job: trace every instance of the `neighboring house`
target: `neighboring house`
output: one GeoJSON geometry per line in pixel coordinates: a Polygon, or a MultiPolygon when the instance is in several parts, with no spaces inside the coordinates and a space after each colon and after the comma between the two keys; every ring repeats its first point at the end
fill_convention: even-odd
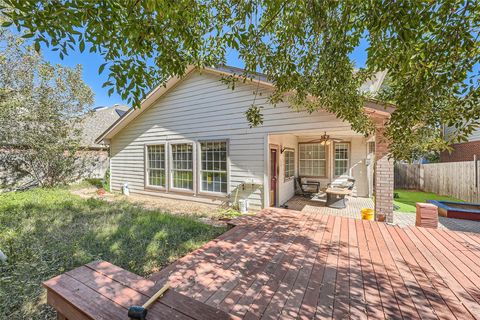
{"type": "Polygon", "coordinates": [[[97,107],[92,110],[82,123],[82,132],[81,145],[84,149],[83,153],[86,154],[91,161],[91,165],[85,175],[92,178],[104,178],[109,165],[109,148],[107,145],[101,144],[95,142],[96,138],[128,111],[128,106],[116,105],[109,107],[97,107]]]}
{"type": "MultiPolygon", "coordinates": [[[[467,137],[468,141],[466,142],[452,144],[451,146],[453,149],[451,152],[447,151],[441,152],[440,157],[440,162],[449,162],[466,161],[470,161],[474,160],[475,155],[479,160],[480,156],[480,127],[474,131],[467,137]]],[[[447,140],[452,135],[454,131],[454,127],[444,127],[444,136],[447,140]]]]}
{"type": "MultiPolygon", "coordinates": [[[[252,209],[281,205],[294,195],[296,177],[320,182],[323,187],[340,175],[352,175],[356,180],[355,196],[368,197],[376,190],[376,209],[392,220],[393,174],[393,165],[387,156],[387,142],[382,138],[383,124],[393,109],[371,101],[367,102],[364,110],[377,122],[377,135],[367,138],[351,129],[349,124],[324,111],[310,113],[293,111],[286,102],[275,106],[269,105],[267,99],[274,87],[262,76],[258,76],[251,82],[238,81],[233,91],[220,81],[222,77],[241,74],[242,70],[229,67],[198,69],[190,67],[183,78],[172,78],[163,86],[159,86],[146,97],[139,109],[131,109],[96,140],[110,145],[111,159],[111,188],[119,191],[126,182],[131,192],[136,193],[212,203],[231,202],[237,199],[248,199],[252,209]],[[250,129],[244,112],[254,103],[263,106],[264,124],[250,129]],[[374,160],[376,167],[376,178],[373,177],[374,160]]],[[[376,79],[365,84],[364,89],[371,91],[378,90],[385,75],[381,72],[376,79]]]]}

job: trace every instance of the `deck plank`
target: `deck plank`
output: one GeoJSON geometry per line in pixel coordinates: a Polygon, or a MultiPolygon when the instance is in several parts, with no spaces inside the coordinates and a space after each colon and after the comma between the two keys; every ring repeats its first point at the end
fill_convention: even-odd
{"type": "Polygon", "coordinates": [[[349,249],[349,275],[350,291],[349,312],[353,319],[367,319],[367,312],[365,295],[365,291],[363,285],[364,282],[362,273],[356,228],[354,219],[348,219],[349,249]]]}
{"type": "Polygon", "coordinates": [[[379,288],[381,288],[380,292],[380,296],[385,315],[388,319],[401,319],[402,316],[398,301],[397,295],[387,274],[385,266],[382,260],[382,254],[387,253],[379,251],[372,227],[372,224],[368,221],[363,221],[364,230],[367,241],[368,248],[379,288]]]}
{"type": "MultiPolygon", "coordinates": [[[[242,297],[254,282],[253,278],[248,279],[248,276],[247,279],[241,279],[235,287],[225,298],[221,303],[219,307],[229,311],[235,308],[235,307],[242,297]]],[[[276,273],[280,267],[280,272],[286,271],[290,263],[294,256],[292,253],[299,249],[302,239],[300,239],[301,234],[300,230],[302,230],[303,226],[307,224],[311,215],[306,215],[301,217],[298,224],[295,229],[295,237],[292,245],[290,249],[283,257],[277,265],[276,273]]],[[[261,298],[260,306],[263,312],[267,306],[273,294],[274,295],[283,276],[274,273],[273,280],[274,278],[274,283],[269,282],[269,281],[261,286],[258,286],[260,291],[271,286],[271,289],[266,292],[261,298]]],[[[255,304],[259,304],[258,297],[254,298],[249,298],[248,300],[255,304]]]]}
{"type": "MultiPolygon", "coordinates": [[[[263,238],[259,241],[257,246],[251,249],[248,256],[240,256],[230,265],[226,265],[220,266],[226,269],[234,269],[238,271],[238,275],[245,279],[238,289],[237,287],[238,284],[231,290],[243,292],[247,291],[249,286],[253,283],[255,274],[259,273],[269,262],[268,260],[272,258],[278,250],[284,247],[286,238],[289,231],[293,228],[290,228],[281,224],[277,224],[272,230],[267,237],[263,238]]],[[[208,300],[221,287],[228,282],[229,278],[218,278],[199,294],[194,297],[200,300],[204,301],[208,300]]],[[[230,299],[237,301],[237,299],[230,297],[230,299]]]]}
{"type": "Polygon", "coordinates": [[[390,280],[391,286],[395,295],[397,304],[400,310],[402,317],[412,319],[419,319],[420,317],[414,305],[409,293],[392,257],[388,246],[380,230],[378,223],[372,223],[369,223],[374,236],[380,257],[379,263],[383,265],[386,278],[390,280]]]}
{"type": "Polygon", "coordinates": [[[260,295],[253,300],[252,304],[256,306],[263,319],[274,319],[278,317],[283,307],[286,300],[289,288],[293,285],[298,272],[299,264],[303,261],[304,255],[310,245],[307,233],[299,232],[301,230],[306,226],[310,228],[312,227],[310,219],[312,215],[308,214],[305,222],[297,232],[293,246],[278,265],[273,275],[262,288],[260,295]]]}
{"type": "Polygon", "coordinates": [[[309,222],[306,219],[302,224],[299,225],[299,228],[295,228],[293,237],[288,241],[289,247],[281,255],[278,259],[275,259],[274,263],[270,264],[265,274],[261,274],[254,283],[259,285],[257,293],[253,295],[253,299],[249,299],[250,304],[244,318],[260,318],[267,307],[272,297],[275,293],[279,285],[280,281],[279,279],[283,278],[289,265],[289,264],[294,257],[294,253],[301,241],[299,237],[301,234],[300,228],[304,228],[302,227],[309,222]]]}
{"type": "MultiPolygon", "coordinates": [[[[418,269],[422,273],[424,277],[427,277],[433,282],[424,284],[424,290],[427,294],[427,297],[432,305],[432,309],[436,314],[447,312],[443,307],[447,306],[451,309],[457,307],[448,303],[449,294],[441,294],[436,290],[442,286],[435,286],[433,281],[439,281],[443,280],[459,301],[459,303],[465,306],[470,314],[472,309],[480,311],[480,307],[455,277],[450,270],[445,267],[442,261],[444,258],[435,248],[435,247],[423,242],[409,229],[401,229],[397,228],[396,231],[404,236],[411,245],[415,247],[416,258],[419,262],[418,269]],[[431,266],[432,273],[426,271],[429,265],[431,266]]],[[[480,315],[477,311],[476,315],[480,315]]]]}
{"type": "Polygon", "coordinates": [[[371,317],[379,319],[385,318],[384,310],[383,310],[378,283],[369,252],[364,228],[364,224],[359,220],[355,220],[358,245],[360,253],[360,262],[362,270],[363,284],[365,292],[365,297],[368,317],[371,317]]]}
{"type": "MultiPolygon", "coordinates": [[[[98,294],[125,308],[124,315],[126,315],[128,307],[135,305],[141,305],[146,302],[149,298],[148,296],[121,284],[121,283],[114,280],[87,267],[81,267],[66,273],[70,276],[80,282],[81,281],[84,285],[93,290],[98,294]],[[84,278],[86,274],[89,278],[84,278]]],[[[184,320],[193,319],[193,317],[188,316],[181,312],[177,312],[175,308],[165,305],[163,299],[160,299],[149,308],[149,313],[150,317],[158,319],[175,319],[184,320]]]]}
{"type": "Polygon", "coordinates": [[[317,219],[317,222],[315,226],[315,231],[313,237],[313,243],[306,255],[305,262],[302,266],[294,285],[292,289],[292,293],[289,297],[282,311],[282,319],[297,319],[302,302],[304,298],[306,289],[311,276],[317,255],[320,248],[319,244],[322,238],[327,220],[327,216],[322,216],[321,219],[317,219]]]}
{"type": "Polygon", "coordinates": [[[335,285],[336,281],[339,252],[340,230],[341,221],[339,217],[334,217],[334,223],[332,231],[332,237],[327,258],[322,280],[320,285],[321,289],[316,310],[315,318],[319,319],[330,318],[333,316],[333,311],[335,296],[335,285]]]}
{"type": "MultiPolygon", "coordinates": [[[[112,292],[105,293],[102,288],[109,288],[110,291],[114,288],[122,289],[122,294],[136,292],[143,294],[138,301],[130,301],[129,305],[140,305],[157,292],[158,286],[152,281],[141,277],[104,261],[89,263],[84,267],[78,268],[66,273],[82,281],[87,281],[87,286],[94,286],[97,291],[106,296],[112,292]],[[100,276],[93,273],[98,273],[102,276],[100,276]]],[[[161,307],[163,313],[177,319],[179,317],[170,311],[175,310],[192,318],[206,320],[214,318],[217,319],[228,319],[232,318],[228,314],[217,309],[186,296],[180,294],[170,289],[158,302],[166,306],[166,308],[161,307]]]]}
{"type": "Polygon", "coordinates": [[[326,267],[326,263],[332,239],[333,230],[335,219],[331,216],[327,216],[327,222],[321,230],[322,233],[321,240],[313,268],[310,277],[299,312],[299,319],[311,319],[315,317],[319,297],[321,290],[321,285],[326,267]]]}
{"type": "MultiPolygon", "coordinates": [[[[431,316],[431,310],[426,306],[425,301],[428,301],[425,295],[413,273],[402,254],[408,254],[408,250],[403,244],[400,238],[390,234],[389,229],[393,228],[388,228],[383,224],[378,224],[379,228],[385,242],[389,250],[394,263],[398,269],[406,287],[411,300],[414,304],[417,314],[422,318],[427,318],[431,316]]],[[[410,256],[413,261],[413,258],[409,254],[407,260],[410,256]]],[[[411,318],[416,318],[413,314],[411,318]]]]}
{"type": "Polygon", "coordinates": [[[315,213],[311,211],[301,212],[284,209],[269,209],[257,215],[250,226],[249,217],[242,217],[235,228],[244,228],[239,232],[231,231],[224,244],[219,240],[195,257],[185,258],[186,264],[179,263],[169,269],[170,277],[187,275],[178,289],[186,288],[185,294],[244,319],[343,319],[347,318],[364,319],[370,318],[409,319],[473,319],[480,316],[479,290],[480,278],[480,236],[449,231],[412,228],[404,229],[376,222],[370,222],[315,213]],[[240,246],[233,242],[234,236],[242,237],[240,246]]]}
{"type": "Polygon", "coordinates": [[[478,288],[480,284],[480,279],[478,276],[480,273],[480,266],[471,259],[475,256],[469,251],[454,239],[452,238],[446,240],[445,236],[439,233],[435,230],[423,230],[423,228],[418,229],[423,232],[427,237],[427,234],[431,242],[441,244],[442,251],[447,253],[443,255],[446,255],[452,263],[462,270],[465,276],[469,277],[472,281],[478,288]]]}
{"type": "Polygon", "coordinates": [[[428,254],[426,248],[422,249],[418,248],[415,243],[403,229],[398,228],[389,228],[392,236],[398,244],[401,252],[406,262],[416,279],[419,287],[424,293],[426,299],[424,303],[428,308],[424,313],[420,313],[422,318],[433,319],[453,317],[443,297],[439,291],[442,288],[441,283],[441,279],[436,276],[437,274],[436,269],[432,267],[427,259],[426,260],[422,254],[428,254]],[[435,312],[431,312],[432,308],[435,312]],[[426,270],[430,271],[428,274],[426,270]]]}
{"type": "Polygon", "coordinates": [[[336,281],[334,306],[333,317],[336,319],[344,319],[348,317],[349,313],[350,287],[349,251],[349,246],[348,242],[349,236],[348,219],[344,218],[340,218],[340,233],[339,252],[336,281]]]}
{"type": "Polygon", "coordinates": [[[63,274],[49,280],[44,283],[44,286],[59,296],[68,301],[68,303],[76,309],[81,311],[86,317],[85,319],[128,319],[127,314],[127,309],[121,305],[110,300],[84,284],[68,275],[63,274]]]}
{"type": "Polygon", "coordinates": [[[465,266],[459,259],[452,256],[450,252],[443,247],[440,243],[436,242],[432,243],[431,241],[433,237],[429,234],[425,235],[420,229],[409,229],[405,230],[405,231],[414,235],[410,238],[416,237],[421,244],[427,247],[431,251],[444,267],[444,270],[453,276],[458,282],[469,294],[477,303],[480,303],[480,292],[472,279],[473,278],[478,282],[477,276],[469,270],[465,270],[465,266]]]}

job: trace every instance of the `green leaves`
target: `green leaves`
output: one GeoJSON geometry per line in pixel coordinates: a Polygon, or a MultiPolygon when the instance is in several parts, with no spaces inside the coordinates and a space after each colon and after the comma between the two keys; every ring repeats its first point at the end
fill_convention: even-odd
{"type": "Polygon", "coordinates": [[[103,72],[104,70],[106,65],[108,64],[106,63],[102,63],[104,64],[101,64],[98,70],[98,74],[104,73],[103,72]]]}
{"type": "Polygon", "coordinates": [[[52,65],[44,60],[39,53],[42,38],[38,38],[32,43],[3,29],[0,33],[0,42],[9,44],[0,47],[0,147],[4,152],[0,153],[0,166],[8,173],[9,179],[8,183],[17,183],[21,179],[26,177],[30,180],[45,186],[52,186],[76,179],[85,167],[78,155],[81,133],[79,129],[82,117],[93,102],[93,94],[90,88],[82,81],[82,67],[69,68],[58,65],[52,65]]]}
{"type": "Polygon", "coordinates": [[[261,112],[262,107],[252,104],[247,110],[245,113],[247,120],[250,124],[250,128],[261,125],[263,124],[263,116],[261,112]]]}
{"type": "MultiPolygon", "coordinates": [[[[350,123],[353,129],[366,135],[372,134],[373,126],[363,109],[367,96],[396,104],[397,109],[388,124],[387,135],[392,142],[390,152],[398,159],[410,159],[431,148],[438,150],[446,148],[441,129],[444,124],[458,124],[451,142],[462,139],[473,131],[480,118],[479,83],[480,46],[478,42],[480,14],[477,1],[458,0],[418,1],[362,1],[352,0],[330,1],[285,1],[281,0],[239,1],[222,0],[210,1],[180,0],[172,2],[156,1],[99,2],[95,0],[73,1],[23,1],[5,0],[6,6],[1,10],[13,21],[15,26],[33,38],[44,37],[61,58],[68,54],[67,49],[77,47],[82,52],[87,48],[102,55],[106,62],[98,69],[101,74],[108,64],[108,80],[105,84],[112,94],[114,90],[136,107],[150,90],[172,76],[182,75],[188,65],[211,66],[225,63],[228,53],[237,53],[245,66],[244,79],[249,78],[259,70],[278,87],[271,100],[288,99],[293,109],[309,112],[323,109],[350,123]],[[365,92],[374,86],[365,83],[382,70],[388,70],[387,83],[378,92],[365,92]],[[361,43],[366,47],[366,66],[355,66],[351,57],[361,43]]],[[[251,107],[246,115],[252,125],[261,125],[261,110],[251,107]]]]}
{"type": "Polygon", "coordinates": [[[82,39],[79,44],[79,49],[81,53],[83,53],[85,49],[85,43],[82,39]]]}

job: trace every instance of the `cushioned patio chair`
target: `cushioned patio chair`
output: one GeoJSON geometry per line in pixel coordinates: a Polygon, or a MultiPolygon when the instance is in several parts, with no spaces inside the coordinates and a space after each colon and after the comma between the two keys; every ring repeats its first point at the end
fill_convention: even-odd
{"type": "Polygon", "coordinates": [[[306,197],[310,197],[314,194],[318,194],[320,190],[320,182],[305,180],[307,181],[302,181],[302,177],[298,177],[295,181],[296,189],[296,193],[297,195],[301,195],[306,197]],[[315,188],[315,192],[310,191],[305,188],[307,187],[313,187],[315,188]]]}

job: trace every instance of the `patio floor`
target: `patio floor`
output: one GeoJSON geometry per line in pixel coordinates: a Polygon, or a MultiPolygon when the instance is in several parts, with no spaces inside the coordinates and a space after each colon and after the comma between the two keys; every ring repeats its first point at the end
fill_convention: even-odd
{"type": "Polygon", "coordinates": [[[327,207],[325,206],[326,200],[326,195],[319,194],[322,196],[318,199],[313,199],[313,200],[300,196],[295,196],[288,200],[286,204],[288,207],[288,209],[305,212],[320,214],[328,214],[343,217],[347,217],[361,219],[361,214],[360,212],[362,208],[374,208],[374,203],[371,198],[363,197],[356,197],[346,196],[346,208],[342,209],[338,209],[327,207]]]}
{"type": "MultiPolygon", "coordinates": [[[[360,210],[363,208],[374,208],[373,200],[369,198],[355,197],[347,197],[347,207],[344,209],[338,209],[325,207],[325,201],[324,197],[312,200],[301,196],[294,196],[286,203],[289,209],[300,211],[304,213],[309,213],[324,214],[350,218],[361,219],[361,215],[360,210]]],[[[439,217],[439,228],[456,231],[480,233],[480,221],[476,221],[439,217]]],[[[403,227],[414,226],[415,224],[416,216],[414,213],[394,212],[394,219],[393,224],[403,227]]]]}
{"type": "Polygon", "coordinates": [[[276,208],[265,210],[255,216],[242,217],[236,221],[236,226],[218,238],[153,275],[151,279],[162,285],[168,279],[178,292],[245,319],[276,319],[349,318],[364,319],[368,318],[411,319],[480,319],[480,235],[468,233],[410,227],[406,228],[349,218],[276,208]]]}

